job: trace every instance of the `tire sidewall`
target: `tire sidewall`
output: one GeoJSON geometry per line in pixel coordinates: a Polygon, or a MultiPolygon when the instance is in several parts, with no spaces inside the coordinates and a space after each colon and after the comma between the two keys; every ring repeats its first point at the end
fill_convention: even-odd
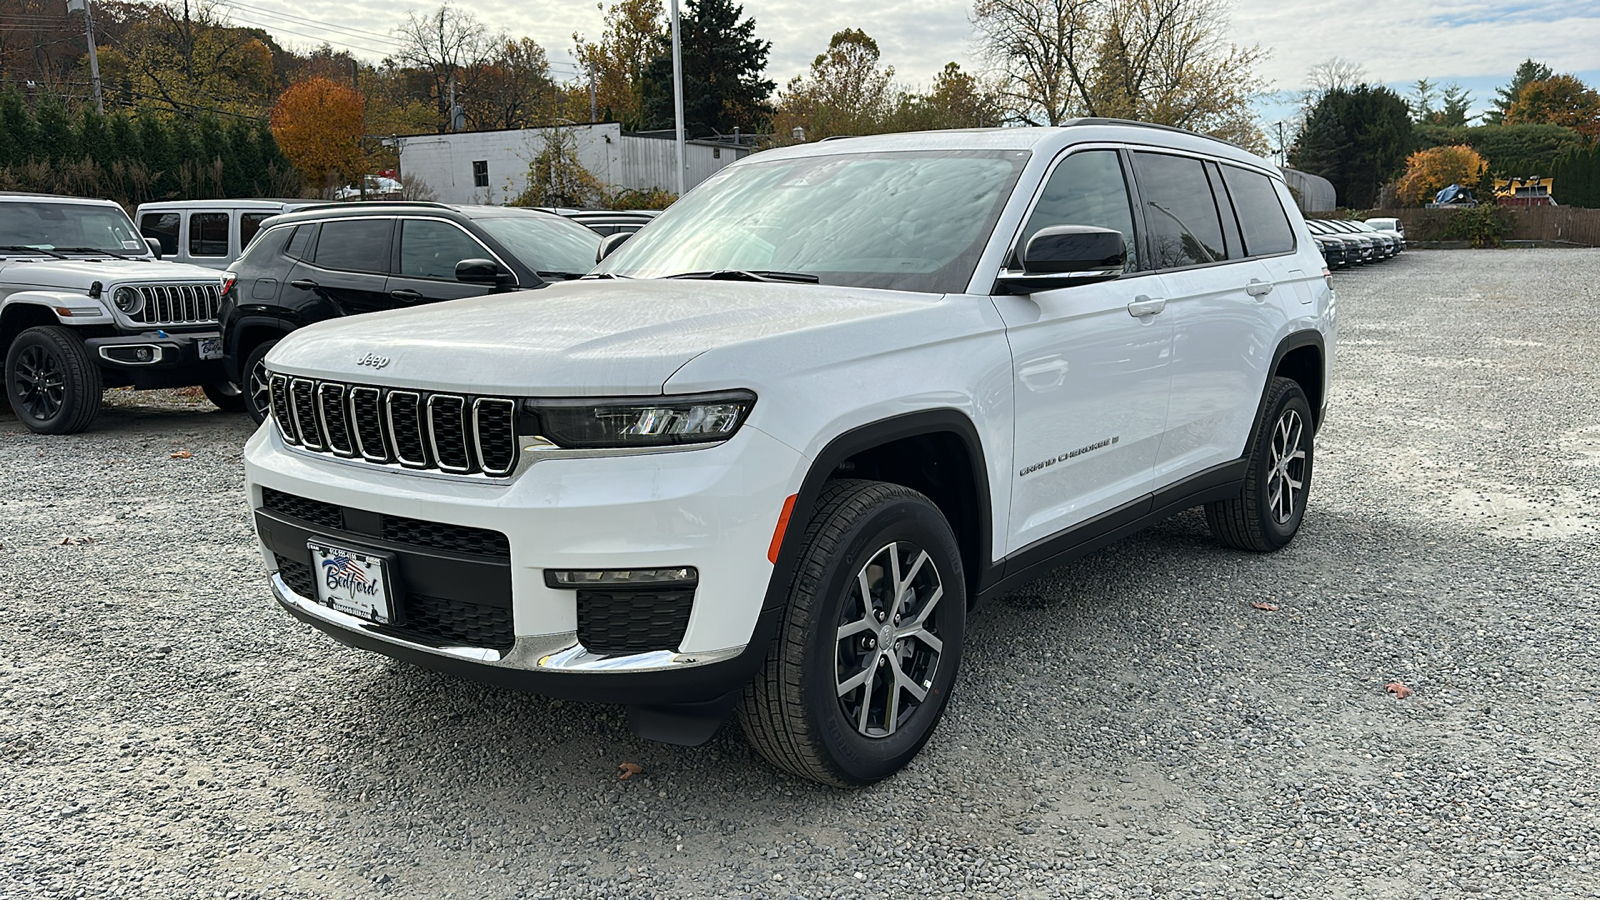
{"type": "Polygon", "coordinates": [[[827,561],[817,587],[818,604],[806,640],[804,687],[807,712],[812,728],[847,781],[862,784],[881,779],[903,767],[930,738],[943,714],[958,669],[964,637],[966,594],[959,550],[944,517],[928,502],[898,497],[851,525],[841,551],[827,561]],[[884,738],[869,738],[858,733],[839,706],[836,681],[836,629],[841,609],[861,567],[880,549],[894,541],[910,541],[928,552],[938,571],[944,590],[940,603],[942,649],[930,694],[901,729],[884,738]]]}
{"type": "Polygon", "coordinates": [[[278,343],[277,338],[260,343],[252,349],[241,369],[242,387],[245,411],[256,424],[262,424],[270,414],[270,409],[265,409],[258,412],[252,400],[252,376],[255,369],[262,364],[264,358],[278,343]]]}
{"type": "Polygon", "coordinates": [[[1309,403],[1300,387],[1289,381],[1264,416],[1255,451],[1252,476],[1255,480],[1256,497],[1260,498],[1255,511],[1263,534],[1273,547],[1281,547],[1289,543],[1297,532],[1307,508],[1314,467],[1314,442],[1312,430],[1313,424],[1309,403]],[[1277,425],[1285,412],[1291,408],[1299,413],[1303,428],[1302,441],[1305,454],[1302,488],[1294,510],[1288,522],[1280,524],[1275,520],[1268,502],[1270,486],[1272,443],[1277,425]]]}
{"type": "Polygon", "coordinates": [[[14,415],[32,431],[43,434],[63,434],[80,430],[88,424],[77,420],[85,418],[85,408],[92,404],[97,410],[100,386],[95,376],[99,373],[77,335],[60,328],[53,329],[67,334],[57,335],[47,326],[24,330],[12,342],[5,355],[3,376],[5,382],[4,393],[14,415]],[[46,419],[36,418],[27,412],[16,392],[15,367],[24,350],[37,346],[55,359],[63,374],[64,388],[61,406],[54,415],[46,419]],[[79,341],[79,360],[70,359],[70,347],[63,346],[63,341],[79,341]],[[83,384],[74,375],[74,367],[81,367],[95,384],[83,384]]]}

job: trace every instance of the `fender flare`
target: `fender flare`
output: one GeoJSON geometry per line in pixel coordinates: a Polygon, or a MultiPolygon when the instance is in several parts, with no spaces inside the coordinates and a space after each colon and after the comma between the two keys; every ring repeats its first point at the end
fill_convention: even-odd
{"type": "MultiPolygon", "coordinates": [[[[976,427],[968,415],[954,408],[934,408],[908,413],[855,427],[832,438],[813,459],[800,487],[788,522],[802,529],[815,510],[817,499],[828,479],[842,462],[864,451],[896,441],[927,434],[954,433],[963,444],[968,455],[975,495],[976,534],[975,557],[976,571],[968,573],[969,605],[995,574],[992,556],[992,497],[983,445],[976,427]]],[[[792,532],[785,533],[763,602],[763,610],[755,641],[770,640],[778,617],[771,614],[785,606],[800,551],[800,541],[787,539],[792,532]]]]}
{"type": "Polygon", "coordinates": [[[26,290],[13,293],[0,302],[0,318],[9,309],[20,306],[40,307],[47,309],[59,324],[70,326],[104,324],[115,324],[115,318],[110,309],[102,300],[77,292],[49,290],[26,290]]]}

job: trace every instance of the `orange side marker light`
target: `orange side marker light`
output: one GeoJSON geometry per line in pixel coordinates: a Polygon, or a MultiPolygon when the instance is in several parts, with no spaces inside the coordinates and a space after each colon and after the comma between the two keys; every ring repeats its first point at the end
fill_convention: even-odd
{"type": "Polygon", "coordinates": [[[785,533],[798,495],[796,494],[788,497],[785,501],[778,519],[768,553],[769,562],[776,563],[785,533]]]}

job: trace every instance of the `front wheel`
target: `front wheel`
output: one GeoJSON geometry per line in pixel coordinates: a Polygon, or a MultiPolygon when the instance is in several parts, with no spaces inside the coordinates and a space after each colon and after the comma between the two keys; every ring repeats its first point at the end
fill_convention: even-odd
{"type": "Polygon", "coordinates": [[[264,362],[265,358],[279,341],[269,340],[255,346],[247,356],[241,371],[245,379],[244,393],[245,397],[244,408],[256,424],[263,423],[270,413],[270,395],[269,378],[264,362]]]}
{"type": "Polygon", "coordinates": [[[5,391],[13,411],[30,430],[43,434],[70,434],[84,431],[98,414],[101,405],[103,384],[100,372],[80,337],[70,329],[62,326],[38,326],[23,330],[9,346],[4,365],[5,391]]]}
{"type": "Polygon", "coordinates": [[[828,484],[805,531],[787,608],[763,669],[745,690],[740,709],[740,722],[751,745],[777,767],[802,777],[837,786],[867,785],[896,772],[918,753],[940,721],[959,665],[967,602],[962,561],[952,530],[939,509],[926,496],[900,485],[854,480],[828,484]]]}
{"type": "Polygon", "coordinates": [[[1211,531],[1221,542],[1238,549],[1269,553],[1284,546],[1294,537],[1304,516],[1311,483],[1314,454],[1311,409],[1302,388],[1292,379],[1273,377],[1250,446],[1249,462],[1242,492],[1239,497],[1206,505],[1206,518],[1211,531]]]}

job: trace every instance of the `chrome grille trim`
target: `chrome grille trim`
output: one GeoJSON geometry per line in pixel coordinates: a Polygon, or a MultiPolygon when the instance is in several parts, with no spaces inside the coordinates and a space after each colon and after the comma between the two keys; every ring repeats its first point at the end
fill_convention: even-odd
{"type": "Polygon", "coordinates": [[[516,430],[517,400],[501,397],[474,397],[463,394],[394,389],[269,373],[271,418],[283,440],[305,452],[328,455],[350,463],[423,470],[448,476],[506,478],[516,471],[520,453],[516,430]]]}
{"type": "Polygon", "coordinates": [[[349,428],[349,418],[346,411],[345,400],[347,390],[345,385],[331,382],[323,382],[318,385],[316,393],[316,403],[320,429],[325,438],[327,448],[336,455],[348,457],[355,455],[349,428]]]}
{"type": "Polygon", "coordinates": [[[436,467],[445,472],[463,474],[471,472],[473,455],[468,443],[467,424],[465,420],[465,398],[458,395],[434,394],[428,397],[425,404],[429,445],[436,467]],[[441,418],[446,421],[453,415],[455,428],[459,438],[447,433],[444,437],[445,443],[441,446],[440,432],[441,418]],[[451,463],[449,459],[459,459],[460,463],[451,463]]]}
{"type": "Polygon", "coordinates": [[[472,405],[472,430],[474,437],[474,448],[478,465],[485,474],[500,476],[509,474],[516,465],[518,444],[514,426],[516,402],[501,398],[477,398],[472,405]],[[485,419],[502,415],[504,419],[503,426],[510,439],[506,458],[508,462],[503,466],[494,465],[486,458],[484,432],[485,419]]]}
{"type": "Polygon", "coordinates": [[[217,323],[221,300],[220,284],[203,283],[199,284],[155,285],[127,285],[139,291],[143,303],[140,309],[129,317],[135,321],[147,325],[173,326],[209,324],[217,323]]]}
{"type": "Polygon", "coordinates": [[[423,433],[421,398],[417,392],[390,390],[385,399],[385,410],[388,430],[395,459],[403,465],[415,468],[429,468],[429,462],[426,456],[426,443],[423,433]],[[405,429],[404,434],[395,423],[395,412],[397,404],[410,409],[411,426],[405,429]],[[422,452],[418,458],[408,459],[404,454],[401,440],[414,438],[416,445],[422,452]]]}

